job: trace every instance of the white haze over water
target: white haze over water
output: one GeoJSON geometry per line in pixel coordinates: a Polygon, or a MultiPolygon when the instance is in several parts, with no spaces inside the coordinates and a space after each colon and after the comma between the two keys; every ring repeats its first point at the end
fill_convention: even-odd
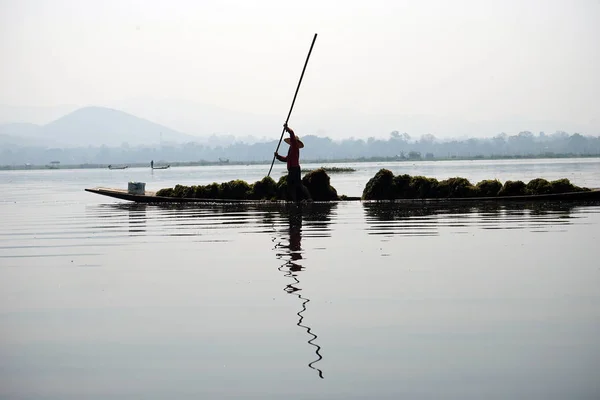
{"type": "Polygon", "coordinates": [[[597,98],[600,88],[600,2],[595,0],[563,1],[548,0],[464,1],[318,1],[286,2],[270,0],[246,1],[74,1],[0,0],[0,103],[4,108],[0,122],[47,122],[77,108],[90,105],[112,107],[193,135],[221,133],[278,137],[289,106],[314,32],[319,34],[290,123],[299,131],[335,138],[384,136],[394,129],[416,136],[430,132],[438,137],[491,136],[503,131],[512,134],[524,130],[553,132],[557,130],[600,135],[600,109],[597,98]]]}

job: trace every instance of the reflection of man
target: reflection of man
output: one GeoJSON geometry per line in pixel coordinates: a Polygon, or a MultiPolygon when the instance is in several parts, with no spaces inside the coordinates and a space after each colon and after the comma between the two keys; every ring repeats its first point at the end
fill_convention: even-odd
{"type": "MultiPolygon", "coordinates": [[[[290,213],[288,218],[289,222],[289,247],[291,259],[294,261],[302,259],[301,248],[301,241],[302,219],[302,214],[298,212],[299,213],[290,213]]],[[[291,271],[299,271],[303,268],[299,265],[292,263],[292,266],[290,268],[291,271]]]]}

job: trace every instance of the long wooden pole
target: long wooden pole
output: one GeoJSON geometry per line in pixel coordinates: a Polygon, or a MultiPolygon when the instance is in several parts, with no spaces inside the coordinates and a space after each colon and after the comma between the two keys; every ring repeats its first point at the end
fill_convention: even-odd
{"type": "MultiPolygon", "coordinates": [[[[303,68],[293,99],[289,112],[286,119],[285,124],[287,125],[293,109],[299,89],[306,69],[311,53],[317,37],[317,34],[315,33],[303,68]]],[[[285,128],[284,126],[275,152],[277,152],[279,148],[285,132],[285,128]]],[[[275,156],[274,156],[267,176],[270,176],[273,166],[275,160],[275,156]]]]}

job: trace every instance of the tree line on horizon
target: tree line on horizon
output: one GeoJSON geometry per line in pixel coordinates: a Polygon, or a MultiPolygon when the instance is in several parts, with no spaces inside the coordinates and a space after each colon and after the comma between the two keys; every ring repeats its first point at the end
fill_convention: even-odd
{"type": "MultiPolygon", "coordinates": [[[[304,162],[311,161],[358,160],[371,159],[408,159],[412,160],[427,159],[522,157],[590,156],[600,155],[600,136],[585,136],[578,133],[571,134],[561,131],[550,134],[541,132],[537,135],[529,131],[523,131],[515,135],[509,135],[502,133],[491,138],[476,138],[441,140],[430,134],[414,139],[406,133],[392,131],[387,138],[347,139],[336,141],[330,138],[311,135],[301,137],[306,147],[302,150],[301,157],[304,162]]],[[[218,162],[223,159],[232,162],[254,162],[271,161],[278,141],[251,143],[234,142],[226,146],[211,146],[192,142],[183,144],[168,144],[148,146],[129,146],[126,142],[118,147],[98,146],[67,148],[51,148],[33,145],[29,146],[0,145],[0,165],[45,165],[58,160],[62,165],[149,163],[150,160],[176,162],[218,162]]],[[[287,145],[281,142],[279,153],[285,153],[287,145]]]]}

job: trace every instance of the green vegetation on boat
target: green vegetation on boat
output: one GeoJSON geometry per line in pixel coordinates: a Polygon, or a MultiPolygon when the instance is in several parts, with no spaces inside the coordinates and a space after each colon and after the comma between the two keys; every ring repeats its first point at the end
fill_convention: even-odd
{"type": "MultiPolygon", "coordinates": [[[[362,194],[362,200],[436,199],[485,198],[558,194],[577,192],[586,192],[591,190],[573,185],[568,179],[550,181],[540,178],[534,179],[526,184],[521,181],[507,181],[503,184],[498,180],[484,180],[474,185],[467,178],[455,177],[439,181],[435,179],[422,176],[395,175],[389,169],[381,169],[367,183],[362,194]]],[[[173,188],[161,189],[155,193],[158,197],[198,199],[241,200],[288,200],[287,176],[282,176],[277,183],[270,176],[251,184],[241,180],[233,180],[228,182],[189,186],[177,185],[173,188]]],[[[313,201],[346,200],[347,196],[338,196],[336,189],[330,185],[330,178],[323,167],[305,174],[301,181],[307,188],[313,201]]]]}
{"type": "MultiPolygon", "coordinates": [[[[214,199],[249,200],[288,200],[287,179],[287,175],[282,177],[276,182],[270,177],[266,177],[252,184],[242,180],[234,180],[218,184],[217,182],[207,185],[197,185],[191,186],[177,185],[173,188],[164,188],[156,192],[156,196],[164,197],[183,198],[214,199]]],[[[308,173],[302,178],[302,182],[307,188],[311,196],[311,199],[317,201],[330,201],[339,199],[337,192],[330,184],[330,178],[327,174],[324,169],[318,169],[308,173]]]]}
{"type": "Polygon", "coordinates": [[[484,180],[474,185],[466,178],[456,177],[440,181],[434,178],[429,178],[422,176],[412,176],[405,174],[395,176],[390,170],[380,169],[374,177],[370,179],[363,190],[362,199],[367,200],[425,199],[511,196],[517,196],[551,194],[557,194],[573,192],[591,191],[587,188],[582,188],[574,185],[567,179],[561,179],[550,182],[540,178],[534,179],[526,184],[521,181],[507,181],[503,184],[497,180],[484,180]]]}

